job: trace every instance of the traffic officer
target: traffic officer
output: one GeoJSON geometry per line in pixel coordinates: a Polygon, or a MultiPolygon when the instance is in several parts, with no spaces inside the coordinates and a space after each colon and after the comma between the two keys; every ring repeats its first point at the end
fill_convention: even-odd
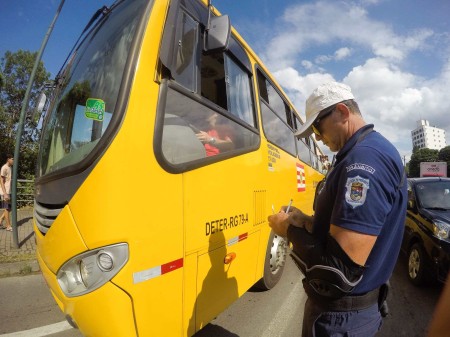
{"type": "Polygon", "coordinates": [[[269,217],[269,223],[275,233],[288,238],[293,245],[292,257],[304,275],[303,286],[308,297],[304,311],[302,336],[360,336],[369,337],[375,335],[381,327],[387,292],[387,283],[393,271],[399,252],[403,234],[407,199],[407,183],[401,158],[395,147],[369,124],[365,123],[350,88],[342,83],[332,82],[321,85],[314,90],[306,102],[306,121],[295,134],[299,137],[307,137],[314,133],[317,140],[322,142],[336,153],[335,160],[324,181],[316,188],[315,213],[312,217],[292,206],[287,214],[284,206],[280,212],[269,217]]]}

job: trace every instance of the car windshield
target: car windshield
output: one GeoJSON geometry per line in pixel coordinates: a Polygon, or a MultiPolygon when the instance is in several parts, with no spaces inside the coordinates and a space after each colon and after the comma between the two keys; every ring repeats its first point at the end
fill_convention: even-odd
{"type": "Polygon", "coordinates": [[[423,208],[433,209],[437,209],[450,210],[450,181],[435,181],[433,182],[421,182],[417,184],[416,189],[416,196],[419,203],[423,208]]]}
{"type": "Polygon", "coordinates": [[[115,6],[100,20],[70,57],[64,69],[58,74],[56,86],[42,135],[37,175],[41,176],[80,162],[92,151],[103,136],[114,114],[117,114],[116,105],[124,71],[133,38],[140,18],[143,12],[144,0],[127,1],[126,6],[121,3],[115,6]]]}

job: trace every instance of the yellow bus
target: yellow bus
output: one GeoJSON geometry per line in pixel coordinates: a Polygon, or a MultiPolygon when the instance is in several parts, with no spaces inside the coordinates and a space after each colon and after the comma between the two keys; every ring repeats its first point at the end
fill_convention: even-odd
{"type": "Polygon", "coordinates": [[[294,132],[302,121],[283,91],[258,57],[231,26],[228,16],[222,15],[205,0],[120,0],[93,18],[56,77],[42,132],[35,190],[34,225],[40,267],[53,296],[69,322],[87,336],[192,336],[255,284],[265,289],[274,287],[282,275],[288,248],[284,239],[273,234],[268,225],[267,216],[292,200],[294,205],[310,212],[316,184],[324,177],[319,159],[322,153],[313,139],[295,139],[294,132]]]}

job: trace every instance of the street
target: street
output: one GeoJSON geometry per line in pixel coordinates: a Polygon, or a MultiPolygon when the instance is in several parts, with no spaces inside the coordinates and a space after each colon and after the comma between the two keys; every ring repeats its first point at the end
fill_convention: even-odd
{"type": "Polygon", "coordinates": [[[82,336],[80,332],[71,328],[66,322],[63,314],[52,297],[43,277],[39,274],[34,275],[0,278],[0,336],[23,337],[37,337],[44,336],[67,337],[78,337],[82,336]]]}
{"type": "MultiPolygon", "coordinates": [[[[301,320],[305,298],[300,280],[301,276],[289,257],[284,274],[279,284],[270,291],[262,292],[251,290],[195,335],[195,337],[262,337],[291,337],[300,336],[301,326],[301,320]]],[[[77,330],[70,328],[52,297],[41,275],[36,275],[4,278],[0,279],[0,337],[35,337],[42,336],[65,337],[80,337],[81,333],[77,330]]],[[[410,284],[406,275],[406,257],[401,254],[391,281],[391,296],[389,301],[390,315],[384,321],[382,330],[376,337],[406,336],[411,337],[424,337],[430,319],[441,290],[443,286],[435,284],[428,287],[418,288],[410,284]]]]}
{"type": "MultiPolygon", "coordinates": [[[[303,306],[305,299],[300,280],[301,275],[289,258],[287,268],[279,284],[270,291],[261,293],[247,292],[244,296],[198,333],[194,337],[230,337],[234,336],[247,337],[271,336],[284,337],[290,337],[301,336],[301,321],[303,313],[303,306]]],[[[383,327],[376,337],[424,337],[436,303],[442,289],[442,285],[436,284],[420,288],[416,287],[410,283],[407,277],[407,259],[401,252],[391,280],[391,288],[389,302],[390,315],[383,320],[383,327]]]]}

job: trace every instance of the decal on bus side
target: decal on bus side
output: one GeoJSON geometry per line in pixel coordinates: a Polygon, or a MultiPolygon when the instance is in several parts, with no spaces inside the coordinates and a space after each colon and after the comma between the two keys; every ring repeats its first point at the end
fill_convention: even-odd
{"type": "Polygon", "coordinates": [[[241,225],[248,223],[248,213],[240,214],[232,216],[228,218],[222,218],[217,220],[209,221],[211,222],[206,222],[205,227],[205,236],[207,236],[241,225]]]}
{"type": "Polygon", "coordinates": [[[280,150],[269,143],[268,146],[268,167],[269,171],[273,171],[274,170],[274,166],[276,163],[278,161],[276,160],[281,158],[279,151],[280,150]]]}
{"type": "Polygon", "coordinates": [[[246,239],[247,239],[248,235],[248,233],[244,233],[240,235],[230,239],[227,241],[227,245],[230,246],[246,239]]]}
{"type": "Polygon", "coordinates": [[[183,258],[175,260],[143,271],[133,273],[133,282],[134,284],[142,282],[168,273],[175,270],[183,267],[183,258]]]}
{"type": "Polygon", "coordinates": [[[296,162],[297,176],[297,188],[298,192],[302,192],[306,190],[306,183],[305,170],[304,165],[297,163],[296,162]]]}

